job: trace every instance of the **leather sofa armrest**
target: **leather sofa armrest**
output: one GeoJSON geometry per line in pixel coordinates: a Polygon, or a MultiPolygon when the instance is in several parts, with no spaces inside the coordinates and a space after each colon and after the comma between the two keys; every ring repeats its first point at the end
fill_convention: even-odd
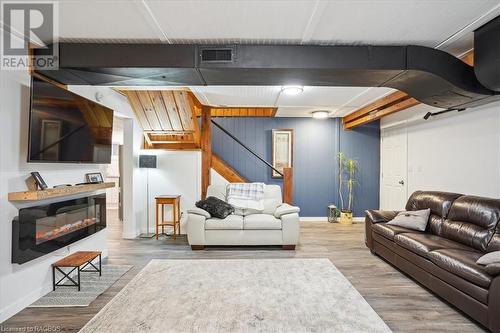
{"type": "Polygon", "coordinates": [[[212,218],[211,217],[210,213],[202,209],[197,207],[194,207],[187,210],[188,214],[194,214],[203,216],[208,219],[208,218],[212,218]]]}
{"type": "Polygon", "coordinates": [[[494,276],[500,275],[500,263],[492,263],[485,266],[485,270],[489,275],[494,276]]]}
{"type": "Polygon", "coordinates": [[[277,207],[277,208],[274,214],[275,217],[279,219],[284,215],[289,214],[295,213],[299,213],[300,212],[300,208],[296,206],[292,206],[286,203],[284,203],[277,207]]]}
{"type": "Polygon", "coordinates": [[[395,218],[399,211],[393,211],[373,210],[366,210],[366,215],[365,220],[370,222],[373,223],[382,223],[387,222],[395,218]]]}
{"type": "Polygon", "coordinates": [[[365,225],[365,242],[367,247],[373,252],[373,243],[372,232],[371,228],[373,224],[387,222],[393,219],[398,213],[398,211],[393,211],[371,210],[366,210],[365,225]]]}

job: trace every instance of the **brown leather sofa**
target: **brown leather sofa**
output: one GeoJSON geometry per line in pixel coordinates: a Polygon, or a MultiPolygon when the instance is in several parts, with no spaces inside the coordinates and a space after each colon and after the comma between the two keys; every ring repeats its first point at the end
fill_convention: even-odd
{"type": "Polygon", "coordinates": [[[431,212],[426,231],[422,232],[386,224],[397,215],[396,211],[367,210],[366,215],[366,244],[374,254],[378,255],[486,327],[493,332],[500,332],[500,264],[492,264],[485,266],[476,264],[477,259],[486,253],[500,250],[500,200],[445,192],[417,191],[410,196],[405,210],[418,210],[430,208],[431,212]]]}

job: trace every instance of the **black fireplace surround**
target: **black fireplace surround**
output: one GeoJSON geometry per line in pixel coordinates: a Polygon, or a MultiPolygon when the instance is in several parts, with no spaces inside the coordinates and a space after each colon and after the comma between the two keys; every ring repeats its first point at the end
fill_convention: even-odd
{"type": "Polygon", "coordinates": [[[19,215],[13,219],[12,239],[12,263],[22,264],[64,247],[99,231],[106,227],[106,193],[90,196],[20,209],[19,215]]]}

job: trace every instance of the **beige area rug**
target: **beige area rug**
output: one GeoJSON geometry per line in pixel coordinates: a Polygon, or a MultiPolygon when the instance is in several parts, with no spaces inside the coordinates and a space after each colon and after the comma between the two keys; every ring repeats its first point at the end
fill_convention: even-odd
{"type": "Polygon", "coordinates": [[[99,332],[313,332],[362,333],[391,332],[388,327],[349,282],[328,259],[232,259],[226,260],[153,260],[79,332],[99,332]]]}

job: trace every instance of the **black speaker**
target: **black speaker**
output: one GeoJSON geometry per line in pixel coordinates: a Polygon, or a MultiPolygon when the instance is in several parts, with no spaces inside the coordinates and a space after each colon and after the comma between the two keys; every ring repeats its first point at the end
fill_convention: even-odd
{"type": "Polygon", "coordinates": [[[157,166],[157,156],[155,155],[140,155],[139,158],[139,167],[142,168],[156,168],[157,166]]]}

